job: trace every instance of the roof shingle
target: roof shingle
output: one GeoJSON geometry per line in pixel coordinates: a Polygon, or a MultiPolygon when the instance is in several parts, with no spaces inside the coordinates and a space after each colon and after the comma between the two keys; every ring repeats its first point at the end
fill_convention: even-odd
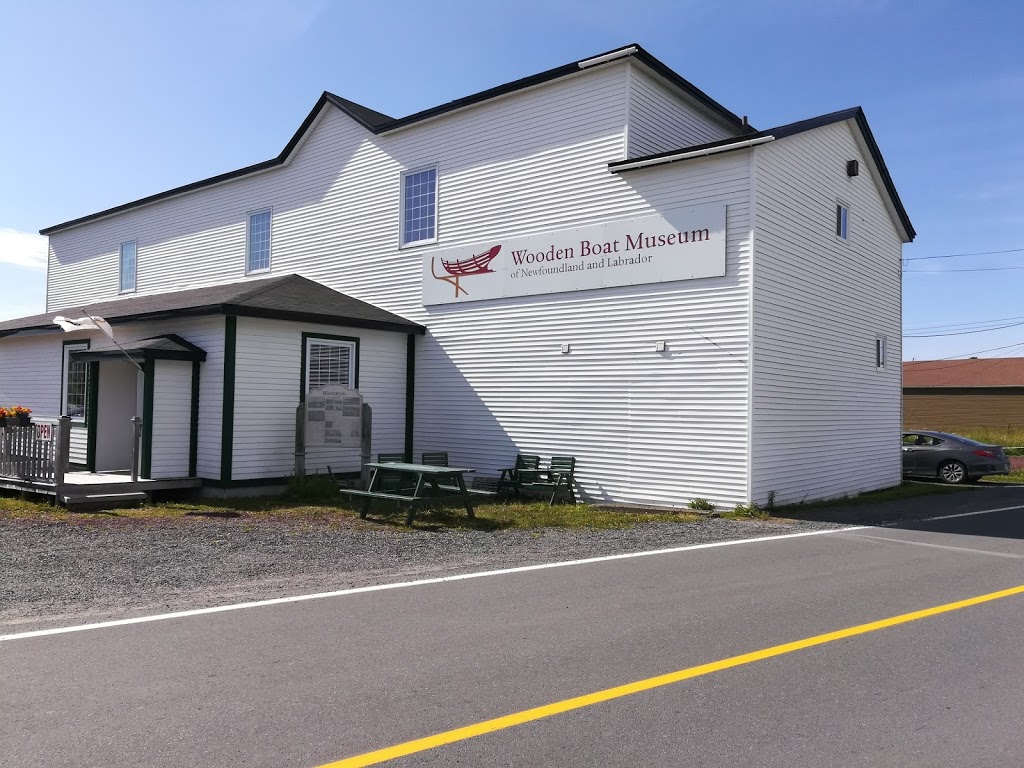
{"type": "Polygon", "coordinates": [[[426,328],[404,318],[295,274],[280,277],[244,281],[207,287],[86,304],[38,315],[0,322],[0,337],[28,330],[48,329],[57,330],[53,322],[53,316],[78,317],[85,311],[94,316],[102,317],[113,325],[137,321],[217,314],[271,318],[422,334],[426,328]]]}
{"type": "Polygon", "coordinates": [[[982,387],[1024,387],[1024,358],[981,358],[966,360],[915,361],[903,363],[903,388],[954,387],[959,388],[982,387]]]}

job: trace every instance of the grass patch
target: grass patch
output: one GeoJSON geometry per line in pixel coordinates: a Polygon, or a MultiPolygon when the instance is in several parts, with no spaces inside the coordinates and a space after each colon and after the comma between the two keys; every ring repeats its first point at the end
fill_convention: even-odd
{"type": "MultiPolygon", "coordinates": [[[[351,528],[404,528],[405,512],[393,504],[375,502],[368,520],[359,520],[357,509],[340,500],[337,494],[311,484],[305,484],[287,496],[240,498],[223,500],[203,499],[143,505],[127,508],[73,512],[46,502],[0,495],[0,519],[61,521],[82,524],[115,520],[157,523],[215,522],[228,524],[281,523],[302,527],[317,525],[343,524],[351,528]]],[[[422,509],[416,515],[413,528],[429,530],[458,529],[490,531],[512,529],[565,528],[590,529],[621,529],[654,522],[690,523],[701,517],[689,511],[669,512],[600,507],[584,504],[549,505],[544,501],[527,503],[495,503],[475,505],[476,518],[469,518],[463,508],[422,509]]]]}
{"type": "Polygon", "coordinates": [[[982,482],[987,483],[1024,483],[1024,470],[1018,470],[1006,475],[991,475],[983,478],[982,482]]]}

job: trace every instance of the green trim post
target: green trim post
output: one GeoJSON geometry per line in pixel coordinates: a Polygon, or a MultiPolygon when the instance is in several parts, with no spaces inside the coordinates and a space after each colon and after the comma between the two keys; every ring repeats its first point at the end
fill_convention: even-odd
{"type": "Polygon", "coordinates": [[[349,342],[354,344],[353,376],[354,389],[359,389],[359,373],[360,341],[358,337],[341,336],[318,333],[303,332],[301,336],[300,379],[300,402],[305,402],[307,390],[306,383],[307,355],[308,339],[318,339],[349,342]]]}
{"type": "Polygon", "coordinates": [[[197,474],[198,440],[199,398],[200,374],[200,361],[193,361],[192,366],[191,391],[190,434],[189,443],[189,468],[188,473],[189,477],[195,477],[197,474]]]}
{"type": "Polygon", "coordinates": [[[152,454],[155,382],[155,371],[156,361],[150,360],[144,363],[143,400],[143,415],[141,465],[139,474],[142,479],[151,479],[152,454]]]}
{"type": "Polygon", "coordinates": [[[98,422],[99,366],[98,362],[87,363],[87,379],[86,412],[85,418],[87,434],[86,457],[87,472],[96,472],[96,457],[98,422]]]}
{"type": "Polygon", "coordinates": [[[415,334],[407,334],[406,376],[405,419],[405,453],[407,462],[413,462],[414,439],[415,377],[415,334]]]}
{"type": "Polygon", "coordinates": [[[224,364],[223,394],[222,409],[221,474],[220,481],[226,483],[230,482],[232,478],[233,452],[233,438],[235,391],[237,328],[237,317],[230,315],[225,317],[224,364]]]}

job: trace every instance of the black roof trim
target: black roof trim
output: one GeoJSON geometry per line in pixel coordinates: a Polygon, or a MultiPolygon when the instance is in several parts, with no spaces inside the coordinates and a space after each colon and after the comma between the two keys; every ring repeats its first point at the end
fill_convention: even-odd
{"type": "Polygon", "coordinates": [[[175,334],[166,334],[131,342],[127,342],[119,347],[113,344],[100,347],[95,347],[70,353],[77,361],[88,362],[115,359],[122,359],[126,356],[137,362],[145,362],[151,360],[170,360],[204,362],[207,356],[205,350],[175,334]]]}
{"type": "MultiPolygon", "coordinates": [[[[903,205],[872,132],[867,122],[863,109],[858,106],[799,121],[774,128],[754,132],[744,136],[684,147],[654,154],[609,163],[608,167],[613,172],[617,172],[621,166],[627,166],[640,162],[662,159],[684,153],[729,146],[733,144],[737,145],[734,149],[745,149],[742,143],[755,139],[769,136],[780,139],[847,120],[855,120],[859,128],[899,218],[911,241],[916,237],[916,232],[903,205]]],[[[680,162],[690,158],[680,158],[668,162],[680,162]]],[[[722,149],[723,153],[733,149],[722,149]]]]}
{"type": "MultiPolygon", "coordinates": [[[[346,295],[297,275],[252,280],[87,304],[90,314],[104,317],[112,326],[136,322],[220,314],[294,321],[357,328],[363,328],[422,335],[427,331],[425,327],[368,303],[346,295]]],[[[58,331],[51,319],[56,315],[74,316],[84,310],[80,305],[74,308],[0,322],[0,338],[28,331],[58,331]]]]}
{"type": "Polygon", "coordinates": [[[637,44],[631,44],[520,79],[427,109],[402,118],[393,118],[326,91],[322,95],[283,150],[275,158],[175,188],[42,229],[38,233],[46,235],[176,196],[283,165],[302,139],[324,106],[331,104],[372,133],[381,134],[520,90],[546,83],[571,74],[581,72],[580,63],[616,52],[636,48],[635,52],[629,54],[687,94],[721,119],[743,132],[750,132],[754,130],[733,113],[694,86],[637,44]]]}
{"type": "Polygon", "coordinates": [[[313,108],[282,151],[275,158],[184,185],[62,223],[40,230],[39,234],[46,235],[84,223],[143,206],[171,197],[259,172],[282,165],[302,139],[328,100],[326,91],[318,100],[313,108]]]}

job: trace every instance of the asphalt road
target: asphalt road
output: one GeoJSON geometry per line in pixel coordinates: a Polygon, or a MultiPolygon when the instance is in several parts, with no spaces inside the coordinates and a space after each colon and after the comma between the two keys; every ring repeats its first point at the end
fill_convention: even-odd
{"type": "MultiPolygon", "coordinates": [[[[0,642],[0,766],[316,766],[590,693],[845,628],[1024,585],[1024,492],[1024,487],[951,500],[955,511],[1021,506],[1010,511],[622,559],[54,635],[0,642]]],[[[557,714],[394,759],[389,766],[902,766],[1024,766],[1024,673],[1020,648],[1024,633],[1024,593],[870,631],[557,714]]]]}

